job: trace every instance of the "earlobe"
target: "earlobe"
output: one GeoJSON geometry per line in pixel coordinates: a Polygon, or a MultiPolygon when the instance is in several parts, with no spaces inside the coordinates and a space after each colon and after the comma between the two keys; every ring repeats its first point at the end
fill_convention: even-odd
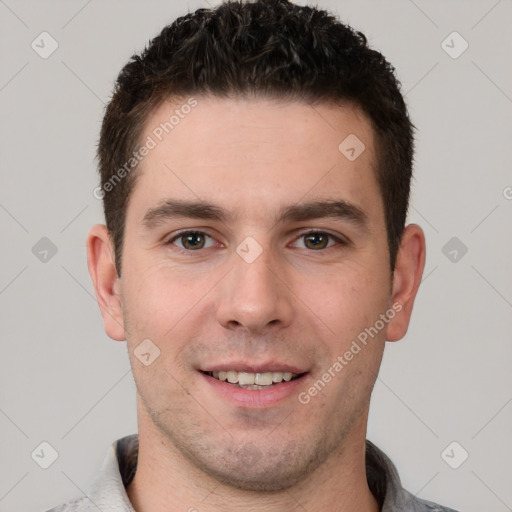
{"type": "Polygon", "coordinates": [[[98,224],[92,227],[89,232],[87,238],[87,256],[89,272],[93,282],[99,307],[103,318],[106,333],[111,338],[118,341],[125,341],[125,334],[122,311],[120,279],[119,279],[116,271],[110,237],[106,226],[98,224]]]}
{"type": "Polygon", "coordinates": [[[391,303],[398,312],[393,319],[389,322],[386,337],[387,341],[397,341],[404,337],[408,328],[412,312],[414,302],[422,277],[425,261],[426,247],[424,233],[418,225],[412,224],[405,228],[399,250],[393,276],[393,281],[391,303]]]}

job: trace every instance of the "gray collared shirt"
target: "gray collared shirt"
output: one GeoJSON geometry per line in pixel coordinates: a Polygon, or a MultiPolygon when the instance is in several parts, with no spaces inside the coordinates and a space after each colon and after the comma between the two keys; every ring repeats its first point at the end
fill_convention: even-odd
{"type": "MultiPolygon", "coordinates": [[[[135,512],[126,493],[126,488],[134,477],[137,465],[138,443],[137,433],[115,441],[109,448],[100,471],[91,486],[87,495],[56,507],[46,512],[135,512]]],[[[382,512],[457,512],[452,509],[438,505],[432,502],[417,498],[402,487],[396,468],[388,457],[370,441],[366,441],[366,468],[368,483],[371,491],[379,502],[382,512]]]]}

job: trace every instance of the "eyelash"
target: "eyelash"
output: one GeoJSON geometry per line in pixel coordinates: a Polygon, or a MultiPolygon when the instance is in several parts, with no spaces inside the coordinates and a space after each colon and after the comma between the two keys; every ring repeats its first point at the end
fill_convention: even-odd
{"type": "MultiPolygon", "coordinates": [[[[347,246],[348,242],[345,240],[328,232],[320,230],[309,230],[311,231],[304,232],[299,235],[294,239],[296,240],[300,239],[312,234],[320,234],[325,235],[336,242],[340,246],[347,246]]],[[[210,238],[215,239],[203,231],[197,230],[185,230],[180,232],[175,235],[164,244],[167,245],[175,245],[172,243],[181,238],[191,234],[200,234],[210,238]]],[[[210,248],[210,247],[194,250],[185,249],[181,247],[174,246],[174,248],[183,253],[192,254],[190,253],[200,252],[210,248]]],[[[333,247],[335,247],[331,245],[322,249],[315,250],[310,248],[309,251],[314,252],[322,252],[333,247]]]]}

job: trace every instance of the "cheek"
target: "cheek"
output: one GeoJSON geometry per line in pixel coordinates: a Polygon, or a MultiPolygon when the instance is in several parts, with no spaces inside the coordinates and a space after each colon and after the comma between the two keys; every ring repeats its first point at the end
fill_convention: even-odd
{"type": "Polygon", "coordinates": [[[185,265],[173,266],[166,262],[142,262],[138,265],[132,264],[131,268],[125,272],[130,281],[123,283],[123,309],[128,343],[132,350],[142,339],[149,338],[162,349],[162,356],[168,356],[170,365],[190,338],[195,336],[202,322],[193,321],[199,316],[205,317],[210,312],[211,305],[208,301],[208,296],[219,277],[212,272],[200,274],[185,265]]]}
{"type": "Polygon", "coordinates": [[[299,295],[309,310],[309,316],[316,316],[325,326],[327,331],[345,340],[347,336],[355,336],[361,330],[373,324],[378,316],[386,310],[389,293],[390,280],[385,272],[378,272],[370,265],[354,261],[348,261],[326,273],[311,275],[302,275],[300,280],[299,295]]]}
{"type": "Polygon", "coordinates": [[[159,267],[147,265],[143,267],[142,265],[137,266],[133,265],[129,269],[127,264],[125,270],[125,276],[129,276],[128,280],[123,283],[123,301],[126,306],[125,313],[129,321],[139,332],[146,330],[148,326],[154,326],[162,316],[162,313],[167,310],[172,312],[173,308],[168,308],[167,301],[172,302],[173,291],[166,288],[168,283],[164,282],[160,278],[161,273],[159,267]]]}
{"type": "Polygon", "coordinates": [[[149,260],[144,262],[141,257],[140,262],[134,261],[130,266],[126,265],[125,274],[130,279],[125,282],[123,287],[124,297],[131,315],[146,324],[151,325],[163,318],[171,319],[175,315],[179,315],[179,309],[183,307],[183,303],[187,293],[188,287],[184,286],[178,272],[173,272],[165,263],[149,260]]]}
{"type": "Polygon", "coordinates": [[[169,403],[171,398],[175,403],[191,385],[190,376],[181,366],[181,356],[194,333],[190,328],[189,317],[197,308],[198,290],[193,286],[188,286],[183,277],[179,273],[171,271],[165,264],[154,264],[137,267],[133,266],[125,273],[131,279],[123,284],[123,300],[127,306],[123,309],[125,324],[127,328],[127,343],[134,377],[140,394],[147,406],[154,411],[159,410],[158,402],[169,403]]]}

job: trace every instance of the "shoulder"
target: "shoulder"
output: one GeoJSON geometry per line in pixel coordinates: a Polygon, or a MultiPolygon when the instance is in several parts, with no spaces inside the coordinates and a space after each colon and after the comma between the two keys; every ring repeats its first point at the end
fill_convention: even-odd
{"type": "Polygon", "coordinates": [[[404,499],[406,508],[403,509],[409,512],[459,512],[455,510],[447,507],[442,506],[438,504],[427,500],[423,500],[416,497],[409,492],[404,489],[404,499]]]}
{"type": "Polygon", "coordinates": [[[89,498],[84,496],[85,497],[77,498],[46,511],[47,512],[94,512],[96,508],[89,498]]]}
{"type": "Polygon", "coordinates": [[[46,511],[47,512],[103,512],[116,510],[134,512],[127,495],[125,486],[133,476],[136,468],[137,459],[138,441],[138,435],[134,434],[117,440],[109,446],[101,468],[96,474],[85,495],[71,500],[46,511]]]}
{"type": "Polygon", "coordinates": [[[382,512],[458,512],[450,508],[442,506],[436,503],[418,498],[402,487],[401,481],[396,468],[388,456],[375,445],[367,440],[366,443],[366,466],[367,478],[370,489],[382,506],[382,512]]]}

